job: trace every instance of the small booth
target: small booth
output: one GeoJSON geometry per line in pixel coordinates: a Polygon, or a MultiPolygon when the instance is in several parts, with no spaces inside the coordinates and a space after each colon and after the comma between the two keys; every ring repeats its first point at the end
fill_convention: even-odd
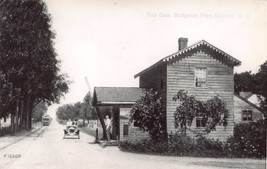
{"type": "Polygon", "coordinates": [[[105,118],[107,114],[111,119],[112,123],[111,136],[111,140],[122,140],[127,138],[129,133],[129,117],[131,108],[134,103],[138,100],[139,100],[142,94],[142,89],[137,87],[95,87],[94,89],[93,100],[93,106],[95,109],[102,126],[103,130],[103,139],[107,139],[105,124],[105,118]]]}

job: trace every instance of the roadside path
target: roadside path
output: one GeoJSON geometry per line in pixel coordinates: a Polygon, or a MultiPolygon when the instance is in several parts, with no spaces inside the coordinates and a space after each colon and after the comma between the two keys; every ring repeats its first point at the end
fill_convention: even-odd
{"type": "Polygon", "coordinates": [[[33,123],[32,129],[29,131],[24,130],[15,134],[7,135],[0,137],[0,150],[5,149],[7,147],[12,145],[21,140],[25,138],[31,134],[37,132],[38,132],[38,130],[42,129],[43,126],[42,126],[41,122],[36,122],[38,123],[33,123]]]}

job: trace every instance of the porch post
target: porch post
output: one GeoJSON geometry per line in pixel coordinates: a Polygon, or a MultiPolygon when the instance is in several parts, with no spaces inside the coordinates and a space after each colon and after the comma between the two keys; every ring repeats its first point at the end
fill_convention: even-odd
{"type": "Polygon", "coordinates": [[[97,113],[97,115],[99,119],[102,126],[103,132],[103,139],[106,140],[107,138],[106,129],[104,119],[102,113],[101,114],[100,110],[98,106],[95,106],[95,110],[97,113]]]}

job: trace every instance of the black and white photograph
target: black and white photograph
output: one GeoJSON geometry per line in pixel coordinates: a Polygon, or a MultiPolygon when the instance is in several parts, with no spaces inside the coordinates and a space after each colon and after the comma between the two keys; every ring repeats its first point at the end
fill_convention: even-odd
{"type": "Polygon", "coordinates": [[[261,0],[146,0],[0,0],[0,169],[266,169],[267,70],[267,0],[261,0]]]}

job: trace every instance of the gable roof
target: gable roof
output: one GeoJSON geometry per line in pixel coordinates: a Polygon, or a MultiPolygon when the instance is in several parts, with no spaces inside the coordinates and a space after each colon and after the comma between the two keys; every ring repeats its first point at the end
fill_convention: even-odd
{"type": "Polygon", "coordinates": [[[248,99],[254,94],[251,92],[239,92],[239,95],[244,98],[247,99],[248,99]]]}
{"type": "Polygon", "coordinates": [[[181,50],[170,55],[166,57],[165,57],[146,69],[135,75],[134,78],[135,78],[157,66],[163,64],[172,63],[181,59],[189,55],[192,55],[199,52],[199,50],[201,50],[207,53],[212,54],[210,56],[214,57],[218,55],[219,56],[215,58],[218,60],[230,66],[236,66],[241,64],[241,62],[225,52],[216,47],[209,43],[204,40],[202,40],[198,42],[181,50]],[[217,55],[213,55],[215,54],[217,54],[217,55]]]}
{"type": "Polygon", "coordinates": [[[248,104],[258,110],[263,113],[264,112],[261,108],[256,105],[252,103],[248,100],[241,96],[237,94],[234,94],[234,96],[235,96],[248,104]]]}
{"type": "Polygon", "coordinates": [[[143,90],[142,88],[134,87],[95,87],[94,89],[93,102],[93,106],[100,105],[106,105],[123,104],[130,105],[128,104],[133,104],[138,100],[139,100],[143,92],[143,90]]]}

